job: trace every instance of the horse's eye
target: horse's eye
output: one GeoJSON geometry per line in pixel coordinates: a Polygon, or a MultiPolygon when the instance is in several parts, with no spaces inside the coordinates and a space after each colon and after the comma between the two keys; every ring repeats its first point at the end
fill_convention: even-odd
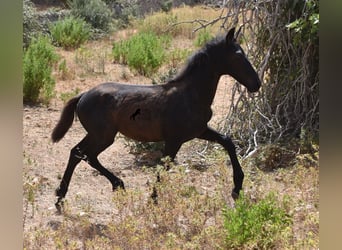
{"type": "Polygon", "coordinates": [[[243,54],[242,50],[238,50],[234,53],[238,55],[243,55],[243,54]]]}

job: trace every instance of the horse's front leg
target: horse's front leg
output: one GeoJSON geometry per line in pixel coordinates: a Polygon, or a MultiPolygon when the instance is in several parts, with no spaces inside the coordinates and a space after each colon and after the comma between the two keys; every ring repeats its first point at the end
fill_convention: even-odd
{"type": "Polygon", "coordinates": [[[242,188],[243,181],[244,177],[244,174],[242,170],[236,154],[235,146],[232,141],[228,136],[225,136],[208,127],[198,138],[206,140],[213,142],[216,142],[223,146],[228,153],[230,157],[233,169],[233,175],[234,187],[231,194],[234,200],[238,198],[239,196],[240,191],[242,188]]]}

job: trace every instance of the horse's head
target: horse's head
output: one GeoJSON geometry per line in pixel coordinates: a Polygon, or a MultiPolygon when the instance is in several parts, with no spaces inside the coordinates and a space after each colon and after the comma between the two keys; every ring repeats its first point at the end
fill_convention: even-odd
{"type": "Polygon", "coordinates": [[[249,92],[254,92],[258,91],[261,85],[261,82],[258,75],[249,61],[246,56],[244,52],[240,46],[236,41],[235,28],[231,28],[228,32],[225,38],[224,45],[224,54],[223,54],[225,62],[223,64],[225,73],[230,75],[234,78],[240,83],[246,87],[249,92]]]}

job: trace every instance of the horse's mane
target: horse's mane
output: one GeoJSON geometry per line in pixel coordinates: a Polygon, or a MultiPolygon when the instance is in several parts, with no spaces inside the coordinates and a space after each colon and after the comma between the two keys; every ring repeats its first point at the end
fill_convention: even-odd
{"type": "Polygon", "coordinates": [[[180,81],[190,74],[193,74],[196,69],[201,68],[201,70],[203,70],[203,66],[207,65],[210,59],[211,52],[213,47],[214,47],[222,41],[222,37],[216,37],[205,45],[204,46],[203,48],[198,51],[190,57],[189,58],[186,65],[183,68],[175,77],[168,81],[169,83],[171,82],[175,82],[180,81]]]}

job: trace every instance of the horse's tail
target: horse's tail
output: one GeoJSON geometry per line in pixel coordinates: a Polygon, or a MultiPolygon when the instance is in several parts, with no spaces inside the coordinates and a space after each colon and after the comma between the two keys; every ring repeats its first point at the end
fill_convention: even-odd
{"type": "Polygon", "coordinates": [[[57,124],[53,130],[51,137],[53,142],[58,142],[65,135],[72,124],[74,119],[76,107],[78,102],[83,94],[81,94],[69,100],[63,109],[60,119],[57,124]]]}

